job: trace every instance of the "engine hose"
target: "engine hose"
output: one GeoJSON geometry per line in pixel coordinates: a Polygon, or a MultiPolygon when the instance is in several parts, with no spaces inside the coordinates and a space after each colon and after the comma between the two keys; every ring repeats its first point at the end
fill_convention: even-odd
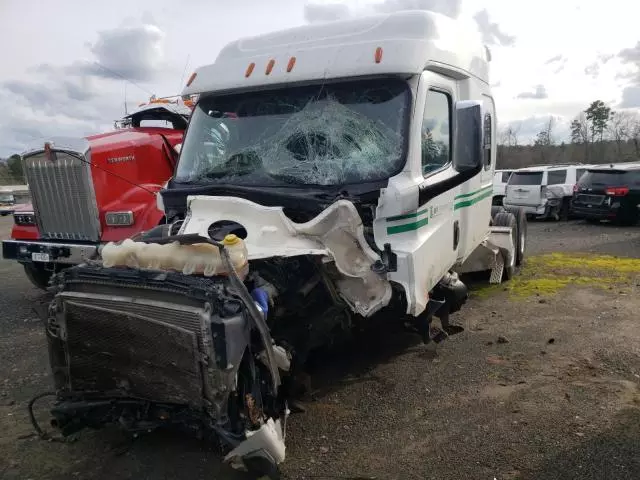
{"type": "Polygon", "coordinates": [[[63,438],[56,438],[51,436],[47,433],[42,430],[39,425],[36,419],[33,411],[33,407],[35,403],[42,398],[50,396],[56,396],[55,392],[48,391],[37,395],[30,400],[27,407],[28,411],[29,418],[34,429],[38,435],[42,440],[50,441],[54,442],[67,443],[67,440],[63,438]]]}
{"type": "Polygon", "coordinates": [[[268,366],[272,377],[272,394],[276,397],[281,381],[276,360],[272,349],[273,341],[264,317],[258,309],[257,306],[247,288],[239,277],[234,267],[227,250],[222,244],[210,242],[218,246],[224,266],[230,274],[231,285],[235,287],[237,293],[243,301],[263,341],[268,362],[268,366]]]}

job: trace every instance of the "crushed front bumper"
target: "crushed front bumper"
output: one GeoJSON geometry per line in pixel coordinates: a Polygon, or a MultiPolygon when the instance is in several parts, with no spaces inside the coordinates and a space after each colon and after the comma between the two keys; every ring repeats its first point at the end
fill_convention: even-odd
{"type": "Polygon", "coordinates": [[[82,263],[87,260],[96,258],[100,244],[80,244],[39,241],[11,240],[4,240],[2,243],[2,254],[5,259],[15,260],[21,263],[53,263],[69,265],[74,265],[82,263]]]}

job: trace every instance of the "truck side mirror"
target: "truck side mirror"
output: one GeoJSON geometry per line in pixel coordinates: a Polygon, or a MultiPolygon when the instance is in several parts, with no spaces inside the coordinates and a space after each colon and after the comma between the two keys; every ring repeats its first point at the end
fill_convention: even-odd
{"type": "Polygon", "coordinates": [[[458,101],[455,105],[455,136],[454,159],[454,167],[457,171],[462,172],[476,169],[482,167],[483,157],[483,137],[482,106],[481,102],[475,101],[458,101]]]}

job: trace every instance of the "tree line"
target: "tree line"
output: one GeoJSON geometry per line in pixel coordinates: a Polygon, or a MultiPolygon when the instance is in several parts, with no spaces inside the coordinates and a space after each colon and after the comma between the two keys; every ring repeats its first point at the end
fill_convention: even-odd
{"type": "Polygon", "coordinates": [[[497,168],[520,168],[533,165],[566,163],[601,164],[640,161],[640,114],[629,111],[614,111],[601,100],[595,100],[572,120],[570,127],[570,138],[568,142],[562,141],[558,142],[555,136],[555,121],[552,117],[536,136],[532,145],[519,145],[519,127],[511,125],[498,132],[497,168]]]}
{"type": "Polygon", "coordinates": [[[20,155],[14,154],[7,159],[5,163],[0,162],[0,185],[20,185],[25,184],[24,176],[22,168],[22,164],[20,155]]]}

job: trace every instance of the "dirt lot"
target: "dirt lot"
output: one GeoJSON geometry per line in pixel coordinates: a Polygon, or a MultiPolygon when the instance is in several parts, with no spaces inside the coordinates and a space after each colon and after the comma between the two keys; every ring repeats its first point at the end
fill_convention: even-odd
{"type": "MultiPolygon", "coordinates": [[[[286,478],[356,479],[640,479],[640,259],[640,230],[572,223],[530,223],[528,261],[520,279],[496,288],[476,287],[468,306],[455,317],[467,329],[439,347],[436,355],[408,333],[389,335],[367,334],[347,352],[336,353],[322,373],[314,377],[317,393],[307,413],[292,416],[288,434],[288,459],[283,469],[286,478]]],[[[17,265],[0,260],[0,313],[0,479],[217,479],[244,478],[221,467],[213,449],[192,439],[165,433],[146,436],[124,448],[117,433],[83,432],[74,444],[48,443],[34,437],[24,407],[32,396],[51,387],[43,331],[31,308],[44,297],[30,286],[17,265]]],[[[44,401],[38,409],[38,417],[46,426],[48,405],[44,401]]],[[[11,219],[0,218],[0,237],[7,234],[11,219]]]]}

